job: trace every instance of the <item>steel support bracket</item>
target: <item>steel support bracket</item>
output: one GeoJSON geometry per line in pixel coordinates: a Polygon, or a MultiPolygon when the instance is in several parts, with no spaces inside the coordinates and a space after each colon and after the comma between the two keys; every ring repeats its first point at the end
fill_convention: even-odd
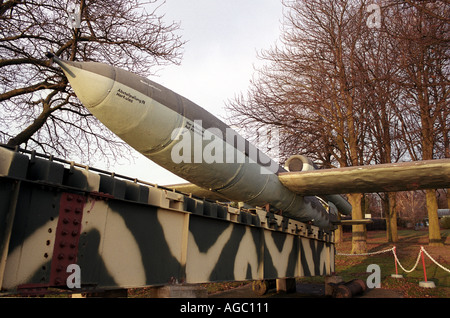
{"type": "Polygon", "coordinates": [[[48,285],[61,288],[66,288],[66,281],[70,273],[67,273],[67,267],[71,264],[77,264],[78,245],[80,236],[83,210],[86,199],[84,196],[78,194],[68,193],[63,193],[60,200],[60,204],[59,217],[55,235],[55,240],[52,260],[51,265],[50,281],[48,285]]]}

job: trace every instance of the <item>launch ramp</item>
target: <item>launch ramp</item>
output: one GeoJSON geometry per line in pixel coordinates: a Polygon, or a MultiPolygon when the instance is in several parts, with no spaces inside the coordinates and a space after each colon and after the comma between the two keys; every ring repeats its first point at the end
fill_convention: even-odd
{"type": "Polygon", "coordinates": [[[226,281],[260,280],[331,274],[334,270],[334,233],[271,213],[259,208],[248,210],[233,208],[223,203],[207,201],[157,186],[46,156],[14,151],[0,147],[0,253],[0,284],[2,291],[12,292],[51,288],[81,290],[125,288],[164,285],[171,283],[196,283],[226,281]]]}

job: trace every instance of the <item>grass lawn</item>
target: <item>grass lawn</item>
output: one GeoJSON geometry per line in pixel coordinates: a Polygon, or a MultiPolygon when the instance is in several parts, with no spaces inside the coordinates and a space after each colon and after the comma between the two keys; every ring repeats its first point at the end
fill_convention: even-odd
{"type": "MultiPolygon", "coordinates": [[[[429,297],[450,298],[450,273],[439,267],[425,254],[425,264],[427,280],[435,282],[436,288],[423,288],[419,286],[419,282],[425,280],[423,267],[421,257],[415,270],[409,273],[404,272],[398,265],[398,274],[403,275],[403,279],[392,278],[391,274],[396,274],[394,257],[392,251],[386,253],[364,256],[348,256],[339,254],[349,254],[351,250],[351,233],[344,233],[344,237],[342,242],[336,243],[336,249],[337,253],[335,261],[335,266],[336,274],[342,276],[344,281],[359,278],[365,281],[372,272],[367,272],[367,267],[371,264],[376,264],[380,266],[381,274],[381,288],[392,289],[399,291],[405,297],[420,298],[429,297]]],[[[420,250],[421,245],[434,260],[445,268],[450,270],[450,229],[441,230],[441,235],[445,246],[439,247],[428,246],[428,230],[422,230],[418,231],[410,230],[398,230],[399,240],[394,244],[387,242],[385,232],[383,231],[367,231],[367,252],[370,253],[390,249],[395,245],[397,256],[402,266],[408,271],[412,269],[416,263],[420,250]]]]}

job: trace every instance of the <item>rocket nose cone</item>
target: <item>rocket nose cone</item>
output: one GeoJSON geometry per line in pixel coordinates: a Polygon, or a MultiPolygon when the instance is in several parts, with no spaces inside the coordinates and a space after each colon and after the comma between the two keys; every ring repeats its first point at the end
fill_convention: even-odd
{"type": "Polygon", "coordinates": [[[112,66],[100,63],[92,62],[79,62],[55,60],[61,67],[64,72],[77,96],[86,108],[92,108],[101,103],[109,94],[115,82],[115,70],[112,66]]]}

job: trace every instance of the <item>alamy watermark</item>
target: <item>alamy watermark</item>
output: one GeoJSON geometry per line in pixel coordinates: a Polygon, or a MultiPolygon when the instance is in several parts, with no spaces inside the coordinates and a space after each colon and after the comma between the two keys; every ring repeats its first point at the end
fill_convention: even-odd
{"type": "Polygon", "coordinates": [[[381,9],[379,5],[377,4],[371,4],[366,8],[366,12],[370,14],[366,21],[366,23],[367,27],[372,28],[381,28],[381,9]]]}
{"type": "Polygon", "coordinates": [[[68,19],[68,26],[73,29],[79,29],[81,25],[81,18],[80,7],[78,6],[74,3],[70,3],[68,6],[68,10],[67,11],[69,16],[68,19]]]}
{"type": "Polygon", "coordinates": [[[67,287],[71,289],[76,288],[81,288],[81,270],[79,265],[75,264],[69,264],[67,267],[66,272],[71,274],[67,277],[66,282],[67,287]]]}
{"type": "MultiPolygon", "coordinates": [[[[252,145],[230,128],[226,128],[224,133],[221,129],[215,127],[204,129],[202,125],[202,120],[194,120],[195,123],[189,122],[183,127],[174,129],[171,135],[171,139],[178,141],[171,150],[171,158],[174,163],[204,163],[208,164],[219,163],[257,163],[261,166],[260,171],[261,174],[268,174],[275,173],[279,170],[279,165],[266,155],[252,145]]],[[[259,136],[266,143],[277,143],[279,134],[278,129],[269,129],[259,136]]],[[[272,149],[278,153],[278,148],[276,144],[272,149]]]]}
{"type": "Polygon", "coordinates": [[[375,264],[371,264],[367,267],[366,271],[371,273],[368,277],[366,281],[367,287],[372,289],[373,288],[380,288],[381,286],[381,270],[379,265],[375,264]]]}

